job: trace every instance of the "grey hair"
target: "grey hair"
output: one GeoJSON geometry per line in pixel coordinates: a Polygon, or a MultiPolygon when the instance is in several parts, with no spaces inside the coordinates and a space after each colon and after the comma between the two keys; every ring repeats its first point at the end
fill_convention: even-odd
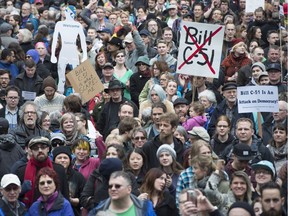
{"type": "Polygon", "coordinates": [[[148,94],[147,100],[148,99],[150,101],[152,101],[151,96],[152,91],[155,91],[159,97],[161,102],[163,102],[166,98],[166,93],[160,85],[156,84],[152,85],[152,86],[148,94]]]}
{"type": "Polygon", "coordinates": [[[114,172],[110,175],[110,179],[120,177],[124,178],[125,180],[128,184],[130,187],[132,184],[132,182],[130,176],[128,175],[129,174],[123,171],[116,171],[114,172]]]}
{"type": "Polygon", "coordinates": [[[28,29],[24,28],[25,29],[19,29],[19,34],[20,32],[23,36],[22,44],[23,43],[32,41],[32,34],[28,29]]]}
{"type": "Polygon", "coordinates": [[[206,97],[210,102],[215,103],[217,102],[215,94],[213,91],[207,89],[203,91],[204,92],[199,93],[198,98],[199,99],[202,97],[206,97]]]}
{"type": "Polygon", "coordinates": [[[32,101],[27,101],[20,107],[19,112],[20,121],[23,123],[24,115],[25,110],[27,105],[30,105],[34,107],[37,115],[37,123],[39,123],[42,113],[40,110],[40,108],[32,101]]]}
{"type": "Polygon", "coordinates": [[[178,125],[176,131],[183,135],[185,139],[186,142],[188,138],[188,136],[187,132],[184,127],[179,125],[179,127],[178,125]]]}

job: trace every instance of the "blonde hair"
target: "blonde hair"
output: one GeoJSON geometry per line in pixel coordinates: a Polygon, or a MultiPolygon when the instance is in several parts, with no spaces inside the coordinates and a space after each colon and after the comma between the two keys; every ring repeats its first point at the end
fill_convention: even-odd
{"type": "Polygon", "coordinates": [[[244,46],[246,50],[245,52],[247,52],[247,45],[242,41],[240,42],[239,42],[232,47],[230,52],[235,52],[236,48],[237,48],[241,45],[245,45],[244,46]]]}
{"type": "Polygon", "coordinates": [[[25,29],[19,29],[19,33],[21,33],[23,37],[22,43],[24,43],[32,41],[32,34],[28,29],[24,28],[25,29]]]}

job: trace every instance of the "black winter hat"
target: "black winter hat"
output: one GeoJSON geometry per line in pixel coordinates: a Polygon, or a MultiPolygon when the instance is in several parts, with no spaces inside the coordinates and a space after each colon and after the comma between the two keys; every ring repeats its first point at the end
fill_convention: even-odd
{"type": "Polygon", "coordinates": [[[253,209],[251,205],[250,205],[246,202],[236,201],[238,202],[233,203],[230,207],[227,214],[229,214],[230,211],[234,208],[241,208],[245,210],[249,213],[250,213],[250,216],[255,216],[254,210],[253,209]]]}
{"type": "Polygon", "coordinates": [[[100,174],[108,180],[109,180],[111,174],[116,171],[121,171],[123,168],[122,161],[120,159],[116,158],[108,158],[104,160],[100,163],[99,170],[100,174]]]}
{"type": "Polygon", "coordinates": [[[55,161],[55,159],[58,155],[63,153],[69,156],[71,162],[72,159],[71,154],[72,156],[72,152],[70,147],[68,146],[58,146],[60,147],[55,147],[52,152],[53,157],[53,161],[55,161]]]}

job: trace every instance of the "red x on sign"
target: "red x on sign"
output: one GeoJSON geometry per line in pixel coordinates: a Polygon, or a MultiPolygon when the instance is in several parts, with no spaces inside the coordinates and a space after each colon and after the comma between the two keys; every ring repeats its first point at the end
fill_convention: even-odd
{"type": "Polygon", "coordinates": [[[200,53],[201,53],[206,61],[209,68],[214,75],[216,73],[208,59],[207,56],[202,54],[201,51],[201,50],[209,40],[219,32],[220,32],[223,27],[221,26],[214,31],[203,43],[203,44],[199,46],[199,44],[197,42],[188,30],[187,26],[185,25],[183,25],[183,27],[197,48],[178,68],[179,70],[193,58],[196,54],[200,53]]]}

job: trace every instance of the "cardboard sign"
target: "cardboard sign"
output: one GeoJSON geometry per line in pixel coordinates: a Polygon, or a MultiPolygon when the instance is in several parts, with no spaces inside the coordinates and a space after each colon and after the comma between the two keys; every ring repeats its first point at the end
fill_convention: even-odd
{"type": "Polygon", "coordinates": [[[224,26],[219,25],[191,22],[183,21],[181,27],[181,34],[178,57],[177,69],[176,73],[205,77],[218,78],[219,74],[219,70],[221,62],[222,49],[224,33],[224,26]]]}
{"type": "Polygon", "coordinates": [[[92,65],[88,59],[81,64],[66,75],[67,78],[70,82],[75,91],[81,95],[83,104],[85,103],[95,96],[95,95],[104,90],[104,87],[99,78],[92,65]]]}
{"type": "Polygon", "coordinates": [[[278,97],[278,88],[275,86],[247,86],[243,87],[238,87],[237,89],[238,111],[239,113],[260,112],[279,112],[278,97]]]}
{"type": "Polygon", "coordinates": [[[250,12],[254,13],[254,12],[257,8],[262,7],[264,10],[265,8],[265,0],[246,0],[245,12],[248,13],[252,13],[250,12]]]}

